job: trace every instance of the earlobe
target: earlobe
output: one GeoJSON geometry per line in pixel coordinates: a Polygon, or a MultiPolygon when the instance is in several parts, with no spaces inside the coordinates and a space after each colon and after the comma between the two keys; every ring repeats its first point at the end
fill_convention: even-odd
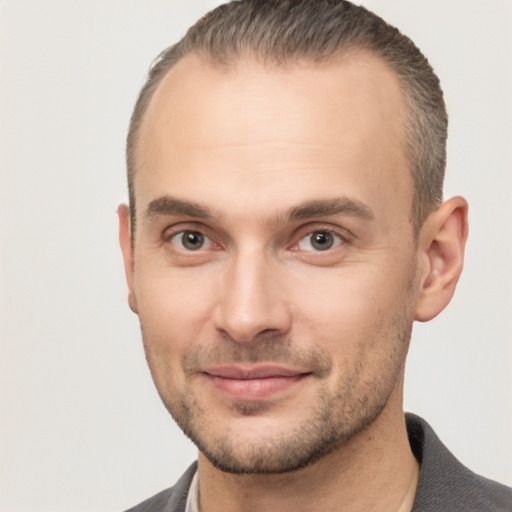
{"type": "Polygon", "coordinates": [[[461,197],[455,197],[446,201],[426,219],[419,236],[419,250],[422,263],[422,272],[415,314],[415,319],[419,321],[427,321],[438,315],[449,303],[453,295],[463,267],[465,245],[468,233],[468,222],[467,218],[468,208],[467,201],[461,197]]]}
{"type": "Polygon", "coordinates": [[[122,252],[124,263],[125,272],[128,288],[128,303],[130,308],[134,313],[138,313],[136,297],[134,291],[134,259],[129,209],[127,205],[121,204],[117,209],[119,224],[119,241],[122,252]]]}

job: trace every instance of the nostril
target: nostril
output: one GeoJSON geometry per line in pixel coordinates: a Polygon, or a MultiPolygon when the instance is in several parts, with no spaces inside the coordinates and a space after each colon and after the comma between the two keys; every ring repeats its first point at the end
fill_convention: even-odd
{"type": "Polygon", "coordinates": [[[214,312],[214,326],[220,332],[224,332],[231,338],[239,343],[252,343],[263,336],[274,337],[289,331],[290,323],[290,317],[286,301],[281,294],[277,284],[279,280],[274,266],[269,266],[266,258],[262,257],[261,253],[254,250],[244,252],[240,250],[230,263],[225,268],[218,294],[214,312]]]}

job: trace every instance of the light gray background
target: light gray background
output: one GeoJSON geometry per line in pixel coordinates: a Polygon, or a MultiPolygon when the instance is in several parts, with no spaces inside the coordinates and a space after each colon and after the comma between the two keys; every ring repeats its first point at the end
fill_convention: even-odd
{"type": "MultiPolygon", "coordinates": [[[[158,399],[144,361],[137,321],[128,309],[120,253],[117,246],[116,204],[126,198],[124,178],[124,138],[130,111],[151,59],[162,49],[176,40],[199,15],[220,2],[207,1],[117,0],[104,1],[0,0],[0,336],[1,441],[0,446],[0,511],[5,512],[71,512],[121,510],[172,484],[195,456],[195,450],[174,425],[158,399]]],[[[471,229],[466,268],[455,299],[441,318],[416,327],[408,366],[406,407],[426,417],[455,454],[473,470],[512,485],[511,271],[512,251],[511,181],[512,114],[511,110],[512,2],[507,0],[369,0],[364,3],[411,36],[427,55],[443,82],[451,120],[446,195],[464,194],[470,202],[471,229]]]]}

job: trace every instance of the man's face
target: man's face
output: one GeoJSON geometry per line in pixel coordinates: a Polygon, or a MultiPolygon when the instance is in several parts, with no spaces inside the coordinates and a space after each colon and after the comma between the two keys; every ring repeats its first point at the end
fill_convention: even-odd
{"type": "Polygon", "coordinates": [[[304,63],[276,69],[247,58],[228,68],[213,67],[193,55],[183,59],[164,79],[147,109],[139,142],[135,183],[137,218],[132,268],[127,264],[132,307],[139,314],[148,362],[159,393],[172,416],[215,466],[231,472],[279,472],[297,469],[344,445],[385,410],[400,414],[401,379],[415,307],[417,258],[410,219],[413,186],[402,147],[405,112],[404,100],[394,74],[376,58],[363,52],[318,65],[304,63]]]}

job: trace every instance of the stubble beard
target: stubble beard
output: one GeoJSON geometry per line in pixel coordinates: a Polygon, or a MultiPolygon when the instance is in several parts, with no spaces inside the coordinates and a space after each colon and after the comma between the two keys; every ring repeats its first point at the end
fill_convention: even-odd
{"type": "MultiPolygon", "coordinates": [[[[324,354],[318,350],[299,353],[291,347],[291,342],[266,339],[252,346],[241,345],[229,339],[222,340],[216,349],[207,353],[199,348],[185,357],[183,365],[185,375],[192,376],[200,361],[267,362],[308,363],[319,385],[314,408],[308,416],[297,422],[291,421],[288,429],[268,435],[263,431],[261,436],[248,438],[228,427],[222,432],[217,432],[208,425],[212,420],[204,410],[192,388],[173,393],[160,391],[160,395],[166,407],[184,433],[190,438],[210,463],[221,471],[237,474],[275,474],[295,471],[310,465],[330,453],[340,449],[375,420],[385,408],[392,393],[403,377],[404,364],[413,323],[401,315],[392,322],[395,339],[391,353],[369,372],[363,362],[352,369],[335,393],[328,392],[326,379],[332,372],[332,361],[324,354]]],[[[242,416],[251,416],[262,412],[267,404],[251,403],[232,403],[233,413],[242,416]]],[[[147,351],[148,363],[153,366],[151,351],[147,351]]]]}

